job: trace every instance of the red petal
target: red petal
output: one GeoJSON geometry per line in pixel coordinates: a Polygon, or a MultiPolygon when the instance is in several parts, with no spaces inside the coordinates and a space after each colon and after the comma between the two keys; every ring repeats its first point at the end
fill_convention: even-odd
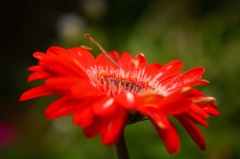
{"type": "Polygon", "coordinates": [[[118,63],[120,61],[120,57],[118,52],[116,51],[111,51],[113,52],[109,52],[109,55],[118,63]]]}
{"type": "Polygon", "coordinates": [[[72,96],[74,97],[72,98],[81,99],[90,97],[93,98],[100,97],[104,96],[104,93],[100,91],[100,90],[96,88],[91,84],[88,81],[84,80],[80,80],[78,84],[74,85],[74,87],[72,87],[70,91],[72,96]]]}
{"type": "Polygon", "coordinates": [[[206,85],[210,83],[209,81],[202,79],[200,79],[193,82],[194,85],[202,85],[200,86],[206,85]]]}
{"type": "Polygon", "coordinates": [[[74,76],[83,78],[88,79],[88,76],[85,71],[81,64],[79,63],[80,62],[70,55],[66,54],[61,54],[63,55],[48,55],[43,58],[39,61],[39,64],[42,68],[44,70],[50,74],[57,76],[74,76]]]}
{"type": "Polygon", "coordinates": [[[68,53],[78,60],[84,68],[88,68],[93,65],[95,64],[95,59],[93,55],[88,51],[84,49],[81,47],[74,47],[76,48],[68,49],[68,53]]]}
{"type": "Polygon", "coordinates": [[[204,68],[202,67],[196,67],[198,68],[194,68],[182,74],[178,75],[176,75],[165,80],[161,82],[161,85],[165,87],[166,89],[166,93],[169,94],[177,90],[182,87],[192,86],[197,85],[203,85],[208,84],[208,81],[200,79],[202,75],[204,72],[204,68]]]}
{"type": "Polygon", "coordinates": [[[194,97],[190,98],[192,99],[194,103],[200,107],[205,107],[205,106],[213,104],[216,100],[214,97],[208,96],[205,96],[201,97],[194,97]]]}
{"type": "Polygon", "coordinates": [[[185,87],[181,87],[177,88],[170,92],[164,92],[164,100],[171,100],[173,99],[183,97],[181,98],[186,98],[186,96],[188,96],[192,88],[193,87],[187,86],[185,87]]]}
{"type": "Polygon", "coordinates": [[[34,57],[39,60],[43,58],[43,57],[47,55],[41,52],[34,52],[33,54],[33,58],[34,57]]]}
{"type": "Polygon", "coordinates": [[[45,96],[50,95],[56,93],[54,92],[50,89],[44,85],[40,85],[40,86],[35,87],[29,90],[28,90],[21,95],[20,97],[20,101],[24,101],[27,100],[34,98],[45,96]]]}
{"type": "Polygon", "coordinates": [[[50,54],[55,55],[66,54],[67,52],[67,50],[61,47],[57,46],[53,46],[49,48],[46,53],[46,54],[50,55],[48,54],[52,55],[50,54]]]}
{"type": "Polygon", "coordinates": [[[114,114],[117,110],[118,107],[117,106],[115,103],[114,98],[108,97],[106,97],[101,100],[97,102],[95,102],[95,103],[92,107],[93,112],[98,115],[101,116],[108,116],[114,114]]]}
{"type": "MultiPolygon", "coordinates": [[[[104,67],[104,68],[109,67],[109,68],[111,67],[116,68],[117,66],[104,54],[99,54],[96,59],[96,65],[100,65],[104,67]]],[[[115,62],[119,61],[116,59],[119,59],[119,56],[117,52],[113,52],[115,53],[108,53],[108,54],[115,62]]]]}
{"type": "Polygon", "coordinates": [[[116,112],[113,116],[105,118],[102,124],[101,130],[101,134],[102,142],[106,145],[112,144],[117,142],[118,141],[120,137],[123,132],[123,130],[125,126],[127,119],[127,112],[123,109],[119,109],[117,114],[116,112]]]}
{"type": "Polygon", "coordinates": [[[194,83],[198,83],[201,82],[200,79],[202,75],[204,72],[204,68],[202,67],[198,67],[194,68],[190,70],[189,70],[182,74],[177,77],[179,78],[174,78],[174,81],[169,82],[169,84],[168,85],[164,85],[167,87],[177,89],[175,88],[185,86],[189,85],[192,86],[196,84],[194,83]],[[172,87],[173,86],[175,87],[172,87]]]}
{"type": "Polygon", "coordinates": [[[157,63],[153,63],[149,65],[147,65],[146,69],[145,73],[146,71],[146,75],[147,73],[150,77],[151,76],[157,72],[162,66],[161,64],[157,63]]]}
{"type": "Polygon", "coordinates": [[[39,65],[35,65],[30,67],[29,66],[28,71],[37,71],[41,70],[41,67],[39,65]]]}
{"type": "Polygon", "coordinates": [[[192,102],[191,100],[182,98],[180,98],[175,100],[174,100],[171,102],[166,103],[161,106],[160,109],[163,112],[167,114],[173,114],[171,115],[183,113],[184,112],[191,106],[192,102]]]}
{"type": "Polygon", "coordinates": [[[163,114],[163,112],[160,112],[162,111],[154,108],[149,108],[147,113],[146,115],[150,117],[153,122],[154,120],[154,122],[159,128],[164,129],[168,129],[170,126],[170,122],[166,116],[166,115],[163,114]]]}
{"type": "Polygon", "coordinates": [[[117,96],[115,96],[115,98],[116,102],[122,106],[127,109],[133,109],[137,106],[135,105],[138,105],[138,99],[136,95],[137,94],[134,94],[130,92],[125,92],[127,93],[122,93],[117,96]]]}
{"type": "Polygon", "coordinates": [[[59,117],[64,116],[71,114],[73,114],[76,110],[78,106],[78,102],[73,100],[67,96],[65,96],[57,100],[48,106],[46,110],[45,111],[45,115],[47,119],[54,119],[59,117]]]}
{"type": "Polygon", "coordinates": [[[123,52],[121,55],[121,60],[125,62],[129,62],[132,57],[132,55],[131,54],[127,52],[123,52]]]}
{"type": "Polygon", "coordinates": [[[173,60],[175,61],[172,61],[168,63],[159,69],[158,72],[155,73],[155,75],[152,75],[155,77],[151,80],[155,81],[158,80],[159,82],[164,80],[165,79],[177,73],[181,70],[183,66],[182,62],[178,60],[173,60]]]}
{"type": "Polygon", "coordinates": [[[203,74],[205,70],[204,67],[195,67],[197,68],[193,68],[189,70],[182,74],[182,76],[181,76],[185,83],[186,83],[196,80],[200,79],[203,74]]]}
{"type": "Polygon", "coordinates": [[[83,132],[86,137],[90,138],[96,136],[99,132],[100,134],[100,128],[102,124],[102,119],[100,118],[95,118],[93,123],[90,125],[86,127],[84,127],[84,131],[83,132]]]}
{"type": "Polygon", "coordinates": [[[201,108],[197,105],[196,104],[192,104],[192,105],[189,109],[190,111],[196,114],[198,114],[198,115],[203,117],[204,118],[208,118],[209,116],[209,114],[207,113],[201,108]]]}
{"type": "Polygon", "coordinates": [[[212,107],[213,106],[207,106],[202,109],[207,113],[211,114],[212,115],[216,115],[216,116],[220,115],[220,113],[217,109],[212,107]]]}
{"type": "Polygon", "coordinates": [[[133,70],[134,69],[138,69],[145,68],[146,66],[146,59],[144,55],[145,54],[141,54],[143,53],[136,55],[138,56],[132,57],[128,52],[124,52],[123,54],[122,52],[121,59],[119,62],[122,69],[123,68],[125,70],[129,70],[129,69],[133,70]]]}
{"type": "Polygon", "coordinates": [[[192,88],[189,94],[189,97],[201,97],[205,96],[203,93],[198,90],[193,88],[193,90],[192,88]]]}
{"type": "Polygon", "coordinates": [[[207,127],[208,125],[207,121],[201,116],[197,114],[190,111],[187,112],[183,115],[192,121],[202,125],[203,126],[207,127]]]}
{"type": "Polygon", "coordinates": [[[79,79],[81,78],[71,77],[52,77],[54,78],[50,78],[45,81],[45,85],[46,85],[52,89],[58,91],[68,91],[75,85],[79,83],[84,83],[85,80],[79,79]]]}
{"type": "Polygon", "coordinates": [[[94,97],[101,96],[103,95],[101,91],[100,91],[96,88],[87,80],[79,78],[73,77],[54,77],[46,80],[45,83],[48,87],[54,90],[60,94],[60,93],[63,94],[69,93],[76,99],[82,99],[88,97],[94,97]]]}
{"type": "Polygon", "coordinates": [[[43,80],[51,77],[51,75],[43,71],[37,71],[35,72],[34,72],[28,76],[28,80],[26,81],[30,82],[36,80],[43,80]]]}
{"type": "Polygon", "coordinates": [[[146,67],[146,59],[144,55],[144,54],[141,53],[139,54],[134,58],[132,58],[129,64],[129,66],[130,64],[129,69],[140,69],[146,67]]]}
{"type": "Polygon", "coordinates": [[[149,93],[147,94],[139,94],[139,99],[142,104],[142,105],[137,106],[137,110],[144,114],[146,114],[147,109],[150,107],[159,108],[159,106],[163,101],[163,99],[164,97],[160,95],[156,94],[149,93]]]}
{"type": "Polygon", "coordinates": [[[179,97],[171,98],[167,98],[165,101],[165,97],[161,96],[162,95],[151,94],[147,94],[145,95],[140,95],[140,99],[141,99],[144,106],[140,107],[138,107],[139,111],[143,111],[144,113],[144,108],[153,107],[160,110],[165,114],[177,114],[185,112],[191,105],[192,103],[193,102],[189,99],[184,97],[184,95],[180,95],[179,97]]]}
{"type": "Polygon", "coordinates": [[[125,69],[123,70],[128,70],[129,68],[129,61],[131,61],[132,57],[133,59],[132,55],[127,52],[123,52],[121,56],[121,58],[119,62],[121,68],[125,69]]]}
{"type": "Polygon", "coordinates": [[[169,153],[172,154],[178,152],[180,148],[180,141],[179,139],[178,134],[175,128],[171,122],[169,122],[169,128],[167,129],[163,129],[156,124],[154,120],[151,119],[151,120],[157,131],[159,135],[162,139],[169,153]]]}
{"type": "Polygon", "coordinates": [[[91,125],[94,120],[94,116],[92,110],[89,108],[88,108],[84,110],[81,107],[79,111],[78,109],[74,115],[73,120],[74,124],[79,125],[77,126],[85,127],[91,125]]]}
{"type": "Polygon", "coordinates": [[[206,148],[206,143],[204,138],[202,134],[198,128],[196,127],[194,123],[185,117],[183,116],[177,115],[179,116],[175,116],[177,119],[182,125],[194,141],[201,150],[205,150],[206,148]]]}

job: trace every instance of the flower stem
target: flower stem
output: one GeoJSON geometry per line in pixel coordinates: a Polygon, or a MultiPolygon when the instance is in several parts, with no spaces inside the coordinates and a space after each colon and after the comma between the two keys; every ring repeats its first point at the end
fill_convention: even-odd
{"type": "Polygon", "coordinates": [[[113,145],[113,147],[116,159],[130,159],[130,158],[126,144],[125,140],[124,133],[123,133],[118,142],[113,145]]]}

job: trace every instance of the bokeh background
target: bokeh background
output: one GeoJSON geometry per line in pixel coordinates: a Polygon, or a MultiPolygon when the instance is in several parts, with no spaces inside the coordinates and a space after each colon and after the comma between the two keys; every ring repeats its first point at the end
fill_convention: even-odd
{"type": "MultiPolygon", "coordinates": [[[[180,125],[176,123],[181,140],[181,151],[177,154],[169,155],[159,137],[150,122],[146,121],[131,125],[126,128],[126,137],[129,150],[133,159],[240,159],[240,99],[239,95],[240,87],[240,0],[172,0],[168,1],[160,0],[61,0],[10,0],[1,2],[0,36],[1,42],[0,71],[1,75],[0,90],[0,159],[113,159],[114,155],[111,146],[103,146],[99,137],[87,140],[82,134],[82,130],[71,123],[71,117],[65,117],[52,121],[47,121],[44,117],[44,109],[54,98],[46,97],[21,103],[17,100],[21,93],[37,84],[37,82],[25,83],[28,75],[27,68],[37,62],[32,56],[33,51],[46,51],[49,46],[56,45],[68,48],[83,45],[89,45],[89,41],[83,38],[84,33],[90,33],[107,51],[116,50],[120,52],[127,51],[133,54],[143,52],[148,59],[148,63],[155,62],[166,63],[174,59],[181,59],[185,65],[184,70],[200,65],[206,68],[204,78],[211,81],[210,85],[200,88],[205,94],[216,97],[221,116],[209,118],[209,128],[200,127],[205,136],[207,143],[207,148],[205,152],[200,151],[180,125]]],[[[95,55],[100,52],[96,46],[95,55]]]]}

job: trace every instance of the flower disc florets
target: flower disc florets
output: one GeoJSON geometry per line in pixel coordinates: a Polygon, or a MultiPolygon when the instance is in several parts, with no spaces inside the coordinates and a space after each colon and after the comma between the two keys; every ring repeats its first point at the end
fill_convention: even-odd
{"type": "Polygon", "coordinates": [[[87,72],[93,85],[98,88],[98,89],[108,93],[108,95],[113,96],[114,96],[123,92],[141,93],[146,91],[150,88],[148,85],[147,78],[145,73],[144,70],[132,71],[131,70],[126,72],[120,68],[107,68],[105,69],[101,66],[96,66],[91,68],[87,71],[87,72]]]}

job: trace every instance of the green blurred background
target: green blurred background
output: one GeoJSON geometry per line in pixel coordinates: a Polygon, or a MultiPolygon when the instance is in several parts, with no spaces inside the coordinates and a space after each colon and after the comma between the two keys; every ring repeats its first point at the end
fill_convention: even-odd
{"type": "MultiPolygon", "coordinates": [[[[17,100],[22,92],[36,85],[37,81],[29,84],[25,82],[28,75],[27,68],[37,62],[32,56],[33,51],[46,51],[49,46],[56,45],[68,48],[83,45],[89,45],[89,41],[83,38],[84,33],[90,33],[107,51],[116,50],[120,52],[126,51],[136,54],[142,51],[146,56],[149,63],[154,62],[166,63],[174,59],[181,59],[185,65],[184,70],[201,65],[206,68],[205,79],[210,80],[212,84],[199,88],[206,94],[216,97],[221,116],[209,118],[209,128],[200,127],[205,136],[207,143],[207,148],[205,152],[200,151],[180,125],[174,121],[179,132],[181,143],[181,151],[177,154],[169,155],[165,149],[164,145],[149,121],[140,122],[126,128],[127,143],[132,159],[240,159],[240,99],[239,95],[240,87],[239,81],[240,77],[240,0],[184,0],[180,1],[176,0],[169,1],[157,0],[131,0],[127,1],[95,0],[10,0],[1,2],[1,17],[0,22],[1,46],[0,69],[1,73],[0,118],[0,159],[114,159],[112,146],[103,146],[99,137],[87,140],[82,134],[82,129],[74,126],[71,122],[71,117],[65,117],[52,121],[47,121],[44,117],[44,109],[54,99],[50,97],[42,98],[21,103],[17,100]]],[[[95,55],[100,52],[96,46],[95,55]]]]}

